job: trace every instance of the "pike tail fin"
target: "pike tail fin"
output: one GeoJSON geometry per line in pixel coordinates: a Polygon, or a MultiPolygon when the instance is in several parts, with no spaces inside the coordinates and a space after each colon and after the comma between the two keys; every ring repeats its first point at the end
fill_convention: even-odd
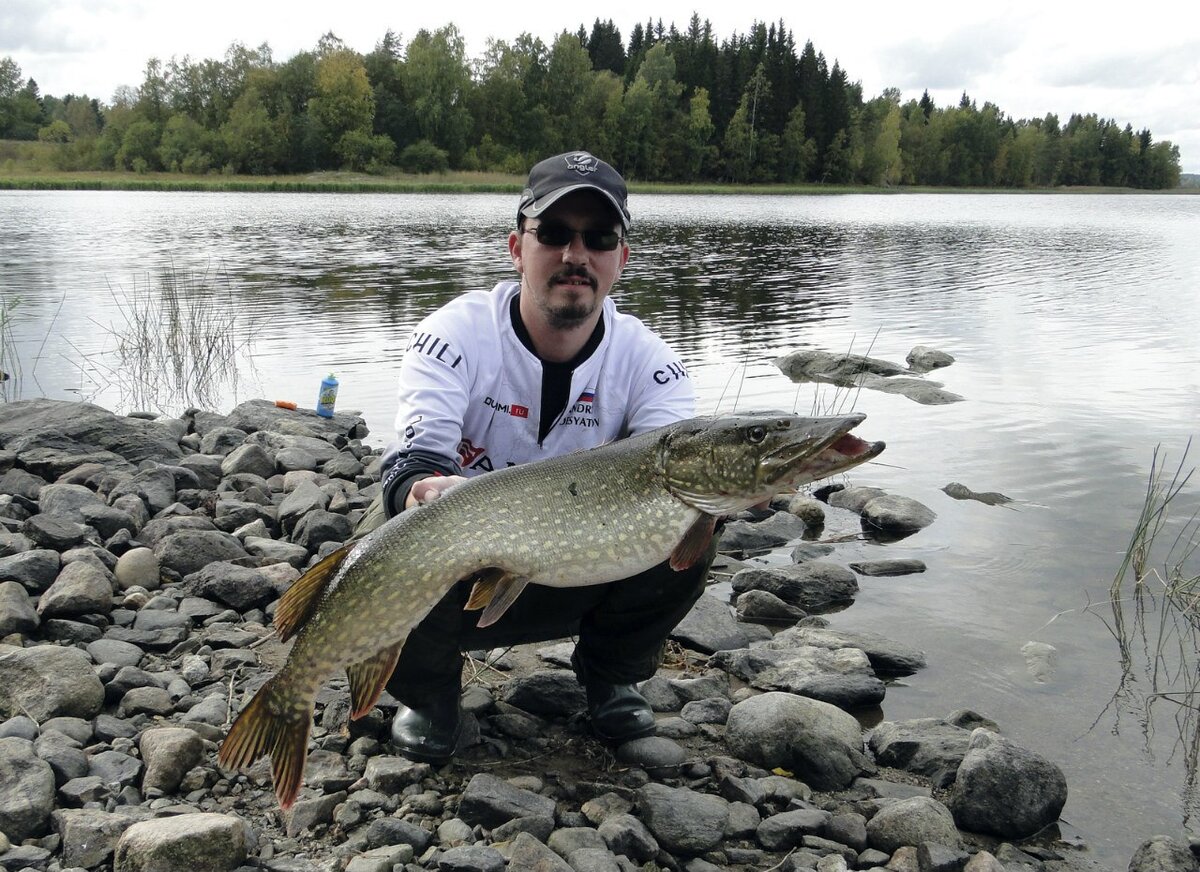
{"type": "Polygon", "coordinates": [[[225,768],[234,769],[247,767],[263,754],[270,754],[274,787],[281,808],[286,811],[291,808],[300,790],[307,754],[307,742],[312,720],[313,708],[311,701],[306,707],[297,707],[281,697],[277,676],[263,685],[234,721],[219,750],[218,761],[225,768]]]}

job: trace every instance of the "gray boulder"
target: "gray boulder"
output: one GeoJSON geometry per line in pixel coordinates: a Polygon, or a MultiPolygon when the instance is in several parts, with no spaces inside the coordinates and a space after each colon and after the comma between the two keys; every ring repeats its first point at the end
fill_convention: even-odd
{"type": "Polygon", "coordinates": [[[1142,843],[1136,850],[1129,864],[1129,872],[1197,872],[1200,868],[1196,858],[1185,844],[1166,835],[1156,835],[1142,843]]]}
{"type": "Polygon", "coordinates": [[[353,525],[347,516],[316,509],[299,520],[292,534],[293,541],[314,553],[325,542],[341,543],[349,539],[353,531],[353,525]]]}
{"type": "Polygon", "coordinates": [[[77,561],[65,565],[53,584],[40,598],[38,610],[42,618],[57,617],[70,617],[89,614],[108,614],[112,609],[112,583],[110,574],[103,568],[87,561],[77,561]]]}
{"type": "Polygon", "coordinates": [[[807,616],[807,612],[784,601],[774,594],[758,590],[748,590],[738,596],[735,604],[737,617],[739,621],[769,624],[793,624],[807,616]]]}
{"type": "Polygon", "coordinates": [[[955,821],[949,809],[941,803],[929,797],[914,797],[896,801],[881,808],[867,823],[867,840],[871,848],[891,854],[902,847],[909,846],[916,847],[927,841],[956,849],[962,846],[961,836],[955,826],[955,821]]]}
{"type": "Polygon", "coordinates": [[[1067,798],[1067,784],[1061,769],[1051,761],[986,729],[978,728],[972,732],[967,752],[958,770],[948,803],[957,824],[965,830],[993,834],[1009,840],[1028,836],[1057,821],[1067,798]]]}
{"type": "Polygon", "coordinates": [[[36,756],[33,744],[28,740],[12,737],[0,739],[0,832],[15,842],[45,834],[55,799],[55,778],[50,765],[36,756]]]}
{"type": "Polygon", "coordinates": [[[776,512],[760,522],[752,522],[739,520],[730,522],[725,526],[718,545],[720,551],[724,553],[759,552],[782,546],[790,541],[801,537],[807,528],[805,522],[798,517],[788,512],[776,512]]]}
{"type": "Polygon", "coordinates": [[[878,530],[888,533],[908,533],[920,530],[932,523],[936,518],[936,513],[916,500],[903,496],[886,494],[872,499],[863,506],[861,514],[863,521],[878,530]]]}
{"type": "Polygon", "coordinates": [[[951,365],[955,362],[955,358],[948,353],[928,346],[920,345],[913,347],[906,356],[906,361],[913,372],[926,372],[951,365]]]}
{"type": "Polygon", "coordinates": [[[257,475],[265,479],[273,475],[276,470],[275,458],[263,446],[250,442],[238,446],[226,455],[221,465],[222,476],[229,476],[241,474],[257,475]]]}
{"type": "Polygon", "coordinates": [[[737,757],[770,769],[781,767],[795,773],[795,777],[818,790],[845,789],[862,770],[867,762],[863,754],[861,728],[853,717],[832,705],[787,693],[768,692],[734,704],[726,724],[726,740],[731,753],[737,757]]]}
{"type": "Polygon", "coordinates": [[[714,596],[702,595],[671,633],[671,637],[685,646],[707,654],[722,650],[744,648],[754,641],[769,637],[770,633],[763,628],[743,626],[735,619],[728,605],[714,596]]]}
{"type": "Polygon", "coordinates": [[[31,594],[37,595],[47,590],[57,577],[61,564],[61,558],[57,551],[49,549],[34,549],[0,558],[0,580],[9,580],[18,582],[31,594]]]}
{"type": "Polygon", "coordinates": [[[291,533],[302,518],[311,512],[327,509],[329,497],[321,488],[311,481],[303,481],[286,496],[279,507],[279,521],[285,532],[291,533]]]}
{"type": "Polygon", "coordinates": [[[5,404],[0,419],[0,445],[21,455],[37,448],[84,453],[98,449],[114,453],[133,464],[145,460],[166,460],[182,457],[182,452],[173,428],[166,424],[119,416],[92,404],[44,399],[36,399],[5,404]]]}
{"type": "Polygon", "coordinates": [[[863,650],[876,674],[890,676],[905,676],[913,674],[927,665],[925,654],[917,649],[874,633],[862,631],[857,632],[815,627],[793,627],[778,633],[772,642],[773,646],[782,648],[793,645],[810,645],[831,650],[854,649],[863,650]]]}
{"type": "Polygon", "coordinates": [[[872,500],[878,497],[886,495],[886,491],[878,487],[862,486],[854,486],[832,492],[828,497],[828,501],[831,506],[848,510],[857,514],[861,514],[863,507],[872,500]]]}
{"type": "Polygon", "coordinates": [[[898,576],[912,574],[922,573],[926,571],[926,564],[919,559],[903,558],[855,562],[850,563],[849,567],[860,575],[872,577],[898,576]]]}
{"type": "Polygon", "coordinates": [[[887,688],[874,672],[866,655],[861,650],[850,648],[833,650],[798,644],[791,639],[776,637],[768,642],[745,649],[716,652],[709,663],[724,669],[755,687],[766,690],[784,691],[850,709],[878,704],[884,697],[887,688]]]}
{"type": "Polygon", "coordinates": [[[852,602],[859,589],[855,574],[844,567],[824,561],[815,560],[796,565],[764,568],[745,569],[736,573],[731,580],[733,590],[739,594],[751,590],[765,590],[792,605],[811,612],[830,608],[836,605],[852,602]]]}
{"type": "Polygon", "coordinates": [[[259,570],[226,562],[211,562],[198,571],[185,576],[184,583],[188,594],[222,603],[240,612],[264,606],[277,597],[276,589],[270,577],[259,570]]]}
{"type": "Polygon", "coordinates": [[[86,523],[82,510],[86,506],[105,506],[104,499],[88,488],[81,485],[56,483],[48,485],[42,489],[39,499],[39,507],[41,512],[78,523],[86,523]]]}
{"type": "Polygon", "coordinates": [[[160,566],[159,561],[152,549],[143,547],[130,549],[119,557],[115,571],[115,577],[119,588],[123,590],[138,586],[150,591],[157,590],[161,585],[160,566]]]}
{"type": "Polygon", "coordinates": [[[459,817],[471,825],[479,824],[487,828],[492,828],[515,818],[535,816],[553,816],[555,807],[554,800],[531,791],[516,787],[501,779],[486,773],[478,773],[472,777],[461,796],[458,812],[459,817]]]}
{"type": "Polygon", "coordinates": [[[0,685],[0,715],[9,716],[24,713],[40,723],[52,717],[63,716],[90,718],[100,712],[104,699],[104,689],[86,654],[76,648],[42,645],[30,648],[0,647],[0,673],[5,679],[0,685]]]}
{"type": "Polygon", "coordinates": [[[183,530],[166,536],[153,547],[160,564],[185,577],[215,562],[235,560],[249,556],[235,537],[217,530],[183,530]]]}
{"type": "Polygon", "coordinates": [[[176,498],[176,481],[174,473],[168,468],[157,467],[140,471],[129,479],[113,488],[109,495],[110,503],[127,494],[139,497],[145,502],[151,515],[156,515],[174,503],[176,498]]]}
{"type": "Polygon", "coordinates": [[[786,851],[801,845],[805,836],[818,836],[823,834],[832,817],[830,812],[817,809],[799,809],[772,815],[761,821],[756,830],[756,839],[765,849],[773,851],[786,851]]]}
{"type": "Polygon", "coordinates": [[[302,408],[293,410],[279,408],[271,401],[256,399],[241,403],[227,415],[227,424],[250,433],[257,431],[267,431],[272,434],[288,434],[330,440],[340,437],[362,439],[369,435],[369,431],[363,419],[358,415],[335,412],[332,417],[327,418],[316,415],[315,410],[302,408]]]}
{"type": "Polygon", "coordinates": [[[656,841],[669,852],[698,856],[720,844],[729,819],[729,803],[720,797],[694,791],[688,788],[672,788],[662,784],[652,783],[637,789],[637,801],[641,818],[656,841]]]}
{"type": "Polygon", "coordinates": [[[890,721],[879,724],[870,734],[868,742],[880,765],[903,770],[926,777],[938,788],[948,787],[954,780],[965,755],[971,739],[971,731],[954,725],[940,718],[922,718],[903,721],[890,721]]]}
{"type": "Polygon", "coordinates": [[[9,469],[0,476],[0,494],[7,494],[21,497],[29,501],[38,501],[41,490],[48,484],[46,480],[23,469],[9,469]]]}
{"type": "Polygon", "coordinates": [[[16,632],[23,635],[31,634],[39,627],[40,620],[24,587],[15,581],[2,581],[0,585],[0,639],[16,632]]]}
{"type": "Polygon", "coordinates": [[[196,813],[139,822],[129,827],[120,838],[115,849],[113,872],[177,872],[182,869],[191,872],[226,872],[237,868],[245,860],[247,851],[247,828],[243,822],[233,816],[205,813],[196,813]]]}
{"type": "Polygon", "coordinates": [[[148,813],[141,809],[121,808],[112,813],[97,809],[58,809],[51,814],[54,831],[62,838],[62,864],[69,868],[96,868],[108,862],[122,834],[134,823],[147,817],[148,813]]]}

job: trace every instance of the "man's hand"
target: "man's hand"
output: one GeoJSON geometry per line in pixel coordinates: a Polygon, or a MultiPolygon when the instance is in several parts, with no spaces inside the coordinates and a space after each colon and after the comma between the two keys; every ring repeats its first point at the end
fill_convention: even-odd
{"type": "Polygon", "coordinates": [[[414,482],[405,501],[405,510],[421,505],[427,504],[439,498],[444,491],[467,480],[464,476],[431,476],[414,482]]]}

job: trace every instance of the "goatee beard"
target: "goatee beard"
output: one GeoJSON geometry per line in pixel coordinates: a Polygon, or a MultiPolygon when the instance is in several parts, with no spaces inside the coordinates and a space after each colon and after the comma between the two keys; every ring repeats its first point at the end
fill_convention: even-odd
{"type": "MultiPolygon", "coordinates": [[[[597,307],[593,299],[574,302],[570,302],[557,306],[546,304],[542,307],[550,327],[557,330],[571,330],[585,323],[594,313],[597,307]]],[[[568,267],[552,276],[548,284],[551,289],[557,282],[575,278],[581,278],[586,280],[594,293],[599,283],[583,266],[575,268],[568,267]]]]}

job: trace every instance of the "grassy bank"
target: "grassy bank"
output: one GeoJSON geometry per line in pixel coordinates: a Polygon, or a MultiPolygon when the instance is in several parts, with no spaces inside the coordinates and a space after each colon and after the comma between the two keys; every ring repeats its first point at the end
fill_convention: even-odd
{"type": "MultiPolygon", "coordinates": [[[[179,173],[137,173],[121,171],[41,171],[0,166],[0,190],[113,190],[190,192],[424,193],[520,193],[525,178],[497,173],[463,172],[421,175],[399,174],[379,175],[345,172],[321,172],[297,175],[260,176],[212,174],[187,176],[179,173]]],[[[1148,191],[1139,189],[1098,187],[1009,189],[1001,188],[956,188],[921,186],[875,187],[857,185],[690,183],[632,183],[629,190],[643,194],[702,194],[811,195],[933,193],[1043,194],[1048,193],[1107,194],[1199,194],[1200,188],[1148,191]]]]}

